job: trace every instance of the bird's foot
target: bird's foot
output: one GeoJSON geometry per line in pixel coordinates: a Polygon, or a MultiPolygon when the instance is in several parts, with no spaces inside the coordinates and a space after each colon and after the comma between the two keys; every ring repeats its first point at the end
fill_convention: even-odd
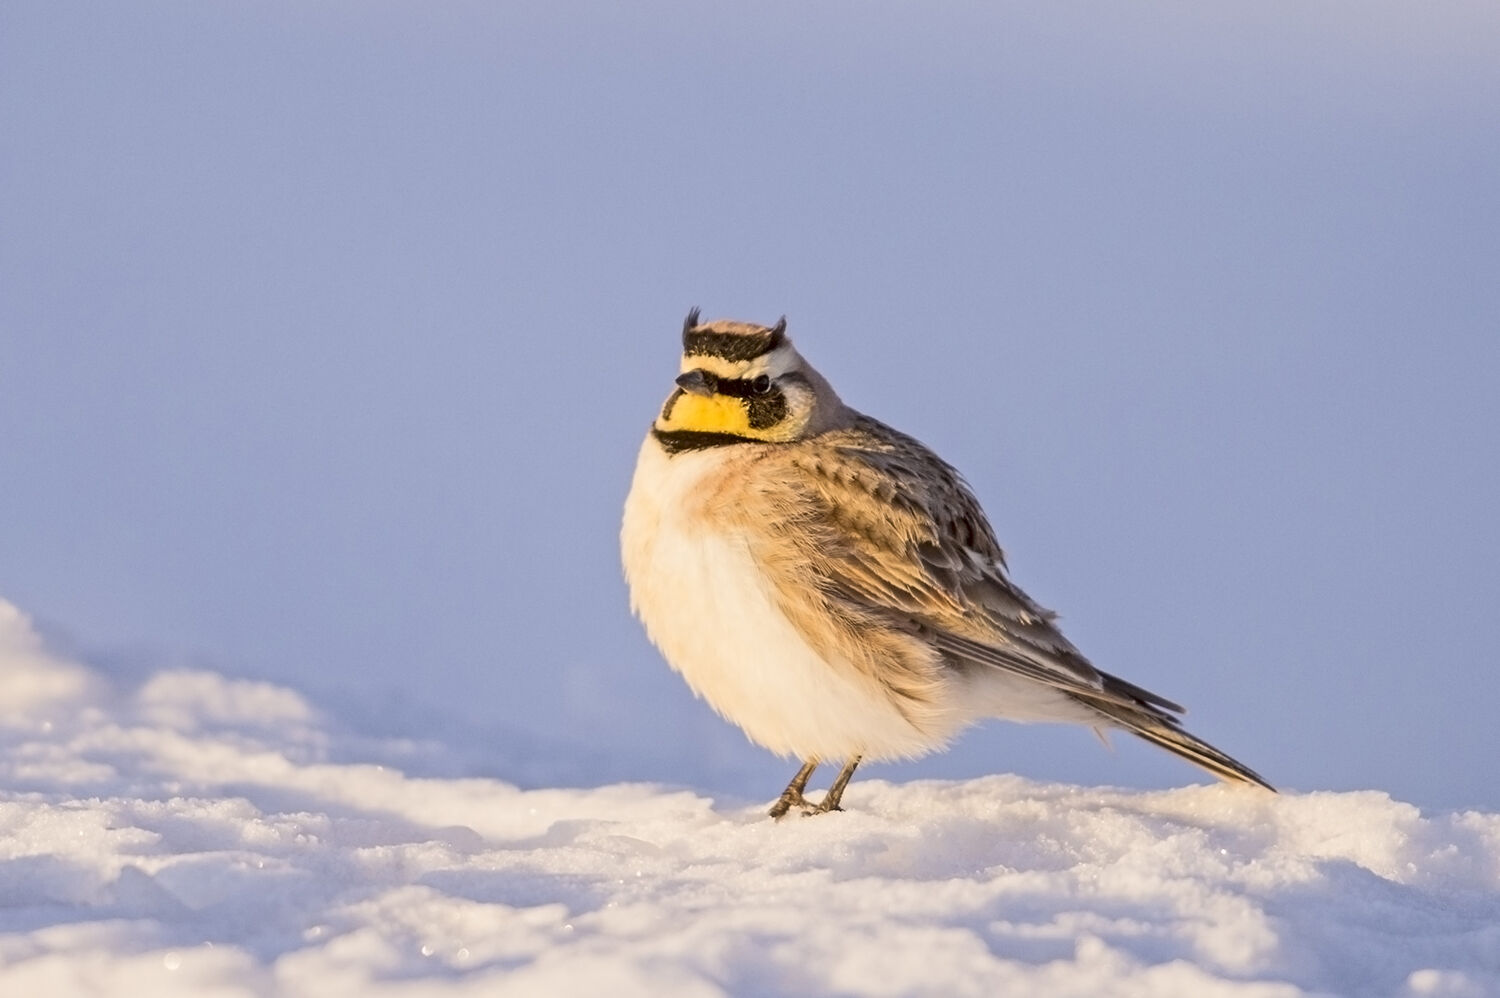
{"type": "Polygon", "coordinates": [[[805,815],[815,813],[811,810],[813,806],[799,790],[794,790],[789,787],[779,798],[769,811],[771,817],[778,820],[785,816],[792,808],[797,808],[805,815]]]}
{"type": "Polygon", "coordinates": [[[792,808],[805,809],[812,806],[804,797],[804,791],[808,781],[818,765],[816,760],[808,760],[803,764],[769,812],[772,818],[778,820],[787,814],[792,808]]]}
{"type": "Polygon", "coordinates": [[[810,816],[818,814],[823,814],[831,812],[841,812],[844,810],[840,805],[839,800],[831,799],[832,795],[828,794],[818,805],[809,805],[802,811],[805,816],[810,816]]]}
{"type": "Polygon", "coordinates": [[[839,806],[843,793],[860,761],[860,756],[855,756],[848,760],[821,801],[815,805],[806,799],[803,792],[809,779],[817,765],[815,760],[804,764],[769,812],[773,819],[779,820],[795,807],[805,816],[844,810],[839,806]]]}
{"type": "Polygon", "coordinates": [[[826,799],[815,804],[799,794],[794,797],[783,795],[769,811],[770,816],[774,819],[780,820],[794,809],[798,810],[802,816],[807,817],[834,811],[842,812],[844,809],[836,802],[831,802],[826,799]]]}

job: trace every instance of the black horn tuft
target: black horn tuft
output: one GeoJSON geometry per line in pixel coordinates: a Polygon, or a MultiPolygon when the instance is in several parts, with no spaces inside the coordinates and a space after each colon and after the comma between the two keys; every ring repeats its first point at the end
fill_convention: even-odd
{"type": "Polygon", "coordinates": [[[695,306],[688,313],[684,321],[683,328],[683,333],[684,347],[686,347],[688,337],[692,330],[698,326],[700,321],[700,309],[695,306]]]}
{"type": "Polygon", "coordinates": [[[770,344],[768,349],[774,349],[782,345],[785,339],[787,320],[784,314],[770,331],[770,344]]]}

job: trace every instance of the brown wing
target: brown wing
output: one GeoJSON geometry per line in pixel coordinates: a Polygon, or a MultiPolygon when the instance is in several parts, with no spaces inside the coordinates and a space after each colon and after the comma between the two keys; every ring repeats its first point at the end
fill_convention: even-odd
{"type": "Polygon", "coordinates": [[[1137,706],[1143,702],[1178,711],[1177,705],[1099,672],[1055,627],[1054,617],[1009,580],[1002,551],[977,500],[956,471],[919,442],[867,417],[859,417],[852,426],[821,435],[816,448],[799,449],[792,460],[814,485],[807,514],[832,528],[810,532],[819,545],[813,562],[824,576],[818,581],[832,594],[865,606],[908,632],[918,633],[953,662],[998,668],[1086,698],[1137,706]]]}
{"type": "MultiPolygon", "coordinates": [[[[1183,729],[1176,715],[1184,708],[1093,666],[1055,627],[1054,617],[1009,580],[1002,552],[977,501],[956,471],[915,440],[861,415],[853,424],[815,437],[817,447],[793,446],[776,452],[799,473],[787,477],[800,484],[780,493],[779,513],[796,518],[798,529],[781,532],[782,564],[765,566],[786,592],[816,593],[816,612],[804,616],[822,625],[822,639],[836,634],[850,660],[893,690],[914,722],[920,725],[934,668],[995,668],[1062,691],[1097,711],[1101,725],[1119,726],[1226,779],[1270,787],[1259,774],[1183,729]]],[[[819,624],[798,624],[811,636],[819,624]]]]}

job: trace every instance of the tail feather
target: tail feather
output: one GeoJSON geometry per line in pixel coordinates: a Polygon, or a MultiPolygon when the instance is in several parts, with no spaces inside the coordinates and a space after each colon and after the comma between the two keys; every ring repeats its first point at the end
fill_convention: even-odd
{"type": "Polygon", "coordinates": [[[1256,772],[1210,744],[1189,733],[1180,726],[1180,720],[1167,711],[1181,712],[1182,708],[1105,673],[1105,689],[1117,693],[1124,692],[1136,700],[1136,706],[1127,706],[1111,699],[1094,700],[1083,696],[1077,697],[1101,713],[1109,722],[1198,766],[1224,781],[1250,783],[1275,793],[1275,789],[1256,772]]]}
{"type": "Polygon", "coordinates": [[[1179,728],[1160,725],[1154,727],[1127,725],[1126,729],[1141,738],[1159,746],[1195,764],[1226,782],[1243,782],[1253,784],[1275,793],[1275,788],[1256,772],[1215,747],[1179,728]]]}

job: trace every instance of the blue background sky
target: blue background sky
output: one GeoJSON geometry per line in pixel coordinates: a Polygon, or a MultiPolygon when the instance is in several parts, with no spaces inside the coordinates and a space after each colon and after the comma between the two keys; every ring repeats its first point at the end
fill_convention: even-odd
{"type": "MultiPolygon", "coordinates": [[[[516,779],[677,781],[750,798],[775,794],[792,771],[695,703],[629,618],[615,541],[638,441],[671,383],[683,313],[790,322],[791,335],[851,403],[921,437],[964,471],[987,507],[1021,585],[1063,614],[1066,632],[1101,666],[1189,705],[1191,728],[1292,789],[1377,787],[1429,807],[1498,806],[1496,624],[1500,602],[1500,8],[1491,3],[764,4],[735,11],[703,4],[46,3],[0,8],[0,590],[68,646],[122,677],[183,662],[295,685],[356,727],[472,745],[477,768],[516,779]]],[[[1037,778],[1164,787],[1199,775],[1145,745],[1104,752],[1086,732],[992,724],[930,761],[871,769],[895,779],[1013,770],[1037,778]]]]}

